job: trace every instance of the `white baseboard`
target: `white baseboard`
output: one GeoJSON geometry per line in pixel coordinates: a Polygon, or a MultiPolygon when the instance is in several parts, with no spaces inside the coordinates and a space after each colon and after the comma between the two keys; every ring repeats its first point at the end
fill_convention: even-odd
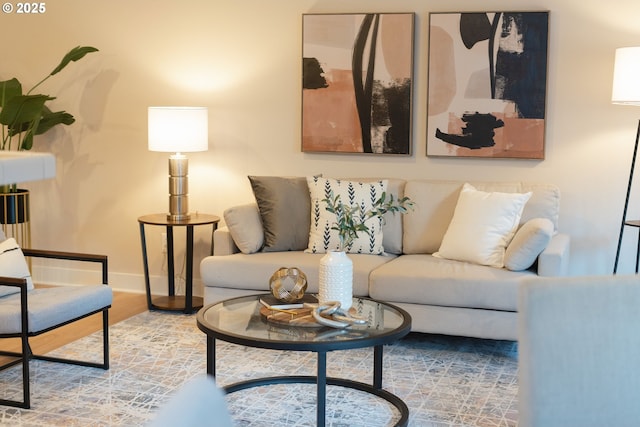
{"type": "MultiPolygon", "coordinates": [[[[88,270],[73,268],[54,267],[45,265],[33,265],[31,270],[34,283],[48,285],[73,285],[94,284],[101,283],[101,270],[88,270]]],[[[116,291],[138,293],[145,294],[145,282],[143,274],[120,273],[109,271],[109,285],[116,291]]],[[[168,291],[167,276],[153,275],[150,278],[150,286],[153,295],[167,295],[168,291]]],[[[200,278],[194,278],[193,289],[194,296],[203,296],[203,286],[200,278]]],[[[177,294],[184,294],[184,286],[181,280],[177,278],[175,284],[177,294]]]]}

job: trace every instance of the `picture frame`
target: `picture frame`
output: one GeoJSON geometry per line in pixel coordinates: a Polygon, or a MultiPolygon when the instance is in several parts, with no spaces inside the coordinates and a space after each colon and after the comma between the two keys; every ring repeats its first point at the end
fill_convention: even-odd
{"type": "Polygon", "coordinates": [[[413,58],[415,13],[350,13],[346,14],[303,14],[302,61],[302,107],[301,148],[303,152],[316,153],[359,153],[363,154],[412,155],[413,58]]]}
{"type": "Polygon", "coordinates": [[[544,159],[546,100],[548,56],[548,11],[529,12],[468,12],[429,13],[428,103],[427,114],[427,156],[442,157],[462,157],[544,159]]]}

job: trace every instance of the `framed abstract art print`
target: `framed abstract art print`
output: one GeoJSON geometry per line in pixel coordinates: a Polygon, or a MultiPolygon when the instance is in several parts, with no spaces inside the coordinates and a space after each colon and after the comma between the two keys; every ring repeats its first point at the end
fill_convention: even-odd
{"type": "Polygon", "coordinates": [[[531,12],[431,13],[429,17],[429,45],[427,135],[427,156],[544,159],[545,121],[547,77],[548,24],[549,11],[531,12]]]}
{"type": "Polygon", "coordinates": [[[412,131],[411,127],[413,80],[414,13],[356,13],[352,14],[304,14],[303,21],[302,72],[303,76],[302,101],[302,152],[360,153],[410,155],[412,151],[412,131]]]}

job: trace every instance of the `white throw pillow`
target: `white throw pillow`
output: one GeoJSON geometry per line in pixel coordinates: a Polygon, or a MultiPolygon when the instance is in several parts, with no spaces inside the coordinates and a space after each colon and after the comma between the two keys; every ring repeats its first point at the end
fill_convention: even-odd
{"type": "Polygon", "coordinates": [[[546,248],[554,233],[554,225],[552,221],[546,218],[535,218],[528,221],[518,229],[506,250],[504,260],[504,264],[507,269],[515,271],[521,271],[530,268],[534,263],[541,252],[546,248]]]}
{"type": "Polygon", "coordinates": [[[487,192],[476,190],[472,185],[465,183],[458,199],[453,217],[445,234],[439,250],[433,256],[449,259],[463,261],[500,268],[504,267],[504,260],[505,250],[513,237],[519,223],[524,206],[531,196],[531,192],[523,194],[517,193],[487,192]]]}
{"type": "MultiPolygon", "coordinates": [[[[338,231],[331,229],[336,222],[336,215],[326,210],[326,204],[323,200],[329,198],[332,191],[334,197],[339,195],[343,204],[354,205],[359,205],[365,212],[371,209],[373,205],[387,189],[388,181],[384,180],[373,182],[359,182],[318,177],[307,177],[311,202],[311,222],[309,236],[309,244],[305,252],[314,253],[325,253],[329,250],[339,250],[339,238],[338,231]]],[[[382,219],[375,217],[365,220],[365,225],[369,228],[369,232],[359,232],[358,236],[346,251],[350,253],[379,254],[384,253],[383,244],[382,219]]]]}
{"type": "MultiPolygon", "coordinates": [[[[30,290],[34,288],[29,269],[22,251],[14,238],[9,238],[0,243],[0,276],[15,278],[27,278],[27,289],[30,290]]],[[[0,286],[0,297],[16,293],[20,291],[19,287],[7,286],[0,286]]]]}

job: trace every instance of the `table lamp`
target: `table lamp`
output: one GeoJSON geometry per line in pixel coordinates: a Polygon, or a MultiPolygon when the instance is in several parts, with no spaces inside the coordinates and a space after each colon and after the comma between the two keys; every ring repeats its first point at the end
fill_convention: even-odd
{"type": "MultiPolygon", "coordinates": [[[[616,49],[615,58],[614,72],[612,96],[612,103],[617,104],[640,106],[640,47],[626,47],[616,49]]],[[[622,240],[623,232],[626,225],[638,227],[640,224],[638,221],[626,221],[626,218],[634,172],[640,134],[640,122],[639,120],[631,165],[629,178],[618,243],[613,272],[615,274],[617,270],[622,240]]],[[[638,253],[636,259],[636,273],[638,270],[638,253]]]]}
{"type": "Polygon", "coordinates": [[[169,157],[169,210],[168,219],[174,221],[181,221],[190,219],[188,204],[188,158],[182,153],[189,152],[207,151],[208,147],[208,109],[204,107],[148,107],[148,147],[150,151],[169,152],[175,153],[169,157]]]}

